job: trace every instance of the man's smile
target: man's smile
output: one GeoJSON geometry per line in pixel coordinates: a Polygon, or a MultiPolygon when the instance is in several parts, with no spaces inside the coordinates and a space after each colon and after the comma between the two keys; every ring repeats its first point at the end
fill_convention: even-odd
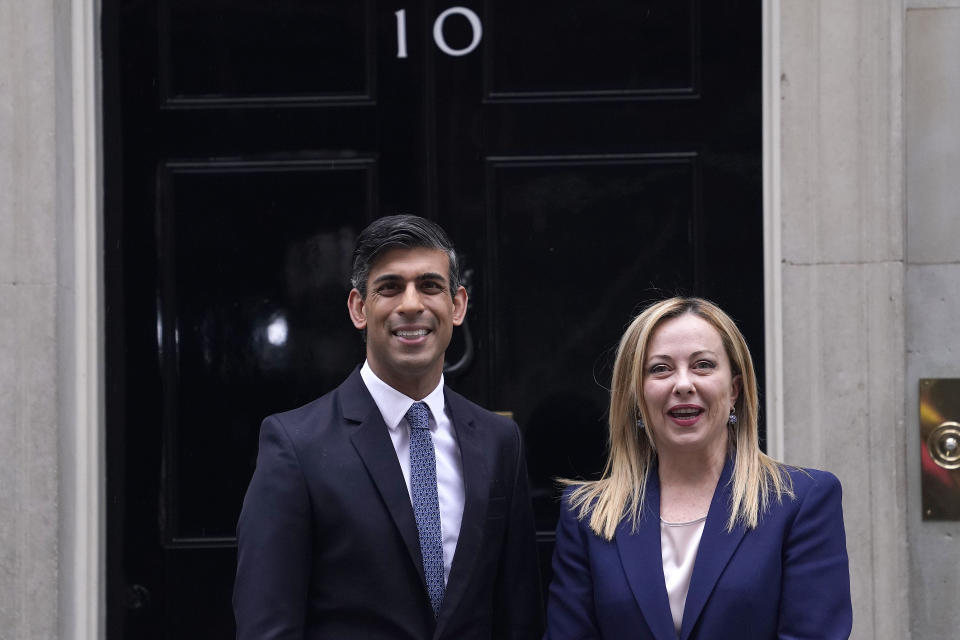
{"type": "Polygon", "coordinates": [[[407,324],[390,329],[390,333],[399,340],[400,344],[408,346],[415,346],[425,343],[434,330],[430,327],[419,325],[411,325],[407,324]]]}
{"type": "Polygon", "coordinates": [[[405,338],[414,338],[427,335],[430,331],[427,329],[418,329],[414,330],[395,330],[394,335],[405,338]]]}

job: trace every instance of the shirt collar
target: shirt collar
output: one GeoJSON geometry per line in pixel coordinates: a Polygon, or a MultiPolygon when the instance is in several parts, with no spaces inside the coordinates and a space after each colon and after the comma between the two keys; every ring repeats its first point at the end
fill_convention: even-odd
{"type": "MultiPolygon", "coordinates": [[[[380,412],[387,427],[391,430],[397,429],[415,400],[396,390],[380,379],[370,368],[369,364],[366,360],[360,370],[361,376],[365,384],[380,412]]],[[[445,400],[443,391],[444,379],[442,373],[439,383],[435,389],[422,400],[429,408],[434,418],[432,422],[436,426],[437,416],[443,415],[445,408],[445,400]]]]}

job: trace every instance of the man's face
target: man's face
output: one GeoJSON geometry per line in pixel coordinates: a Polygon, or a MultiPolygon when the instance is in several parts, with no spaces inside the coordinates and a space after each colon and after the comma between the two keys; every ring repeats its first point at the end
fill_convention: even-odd
{"type": "Polygon", "coordinates": [[[467,293],[462,286],[451,296],[449,277],[449,258],[445,251],[430,248],[396,249],[385,251],[373,263],[367,280],[367,295],[365,300],[355,288],[350,292],[348,303],[351,319],[357,329],[366,329],[367,359],[373,372],[389,385],[415,399],[420,399],[437,385],[442,371],[445,351],[449,343],[453,327],[462,324],[467,306],[467,293]]]}

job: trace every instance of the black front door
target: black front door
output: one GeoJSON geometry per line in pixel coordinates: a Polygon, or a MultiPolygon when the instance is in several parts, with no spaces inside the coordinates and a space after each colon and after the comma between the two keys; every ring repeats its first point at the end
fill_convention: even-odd
{"type": "Polygon", "coordinates": [[[606,395],[614,348],[625,325],[644,302],[678,291],[712,297],[740,321],[758,361],[762,363],[760,0],[641,0],[599,2],[466,2],[457,5],[409,0],[103,0],[104,102],[106,195],[108,526],[108,625],[110,638],[224,638],[233,633],[230,599],[235,559],[234,526],[255,459],[258,424],[265,415],[307,402],[337,385],[363,358],[363,346],[345,311],[351,250],[358,232],[375,216],[404,211],[433,218],[447,229],[464,255],[471,298],[466,326],[456,333],[448,355],[448,384],[489,408],[513,413],[526,439],[545,580],[557,510],[555,476],[594,478],[604,461],[606,395]]]}

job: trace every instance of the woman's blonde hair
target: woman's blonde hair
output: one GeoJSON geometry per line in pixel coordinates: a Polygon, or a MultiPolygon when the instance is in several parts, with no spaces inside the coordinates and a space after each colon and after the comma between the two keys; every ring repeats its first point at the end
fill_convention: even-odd
{"type": "Polygon", "coordinates": [[[728,450],[733,456],[732,497],[727,525],[728,532],[739,522],[749,528],[754,528],[774,497],[779,503],[783,496],[793,497],[792,483],[783,466],[766,455],[759,448],[757,383],[750,352],[742,335],[731,318],[713,303],[700,298],[675,297],[652,304],[631,322],[619,344],[613,371],[609,416],[609,454],[601,479],[592,482],[562,481],[576,486],[571,495],[571,505],[579,510],[579,518],[589,517],[590,528],[604,539],[611,540],[620,522],[627,517],[635,531],[643,509],[648,472],[656,455],[656,449],[649,429],[638,428],[637,421],[640,417],[649,426],[648,410],[640,392],[643,384],[647,346],[653,333],[663,321],[690,313],[708,322],[719,332],[734,375],[740,375],[742,390],[735,402],[737,423],[728,427],[728,450]]]}

